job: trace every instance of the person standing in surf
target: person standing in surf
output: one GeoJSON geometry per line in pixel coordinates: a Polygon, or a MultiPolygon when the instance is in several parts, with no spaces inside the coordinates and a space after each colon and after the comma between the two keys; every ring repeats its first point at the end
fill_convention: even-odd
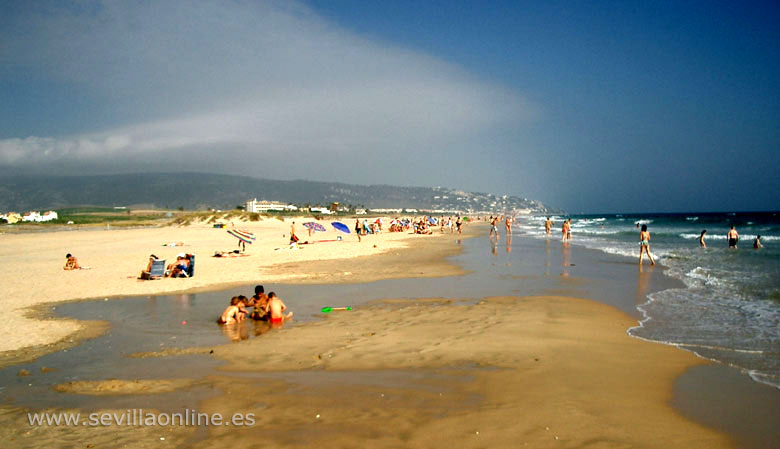
{"type": "Polygon", "coordinates": [[[730,231],[727,233],[728,243],[729,248],[737,248],[737,245],[739,238],[738,232],[736,231],[735,226],[732,225],[730,231]]]}
{"type": "Polygon", "coordinates": [[[650,234],[647,230],[647,225],[643,224],[641,228],[640,237],[640,250],[639,263],[641,267],[642,262],[643,254],[646,253],[651,262],[651,265],[656,265],[650,253],[650,248],[649,244],[650,238],[650,234]]]}
{"type": "Polygon", "coordinates": [[[553,223],[550,218],[551,217],[547,217],[545,224],[545,231],[547,236],[549,237],[551,233],[551,228],[552,230],[553,223]]]}
{"type": "Polygon", "coordinates": [[[702,230],[702,231],[699,238],[699,243],[701,247],[706,248],[705,237],[706,231],[707,233],[706,229],[704,230],[702,230]]]}

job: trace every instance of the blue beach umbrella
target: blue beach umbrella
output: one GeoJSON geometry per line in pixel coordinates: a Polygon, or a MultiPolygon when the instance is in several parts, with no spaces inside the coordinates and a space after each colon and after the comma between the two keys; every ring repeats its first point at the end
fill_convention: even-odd
{"type": "Polygon", "coordinates": [[[333,222],[332,225],[336,230],[349,234],[350,230],[348,226],[340,222],[333,222]]]}

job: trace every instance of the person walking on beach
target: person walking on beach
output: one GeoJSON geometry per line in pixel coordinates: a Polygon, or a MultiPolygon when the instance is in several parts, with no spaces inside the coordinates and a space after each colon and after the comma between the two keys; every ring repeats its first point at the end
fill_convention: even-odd
{"type": "Polygon", "coordinates": [[[490,222],[491,226],[489,235],[491,238],[495,234],[496,237],[498,237],[497,225],[499,218],[498,216],[495,217],[491,216],[490,218],[490,222]]]}
{"type": "Polygon", "coordinates": [[[571,234],[571,226],[572,220],[570,217],[567,221],[566,232],[566,237],[567,241],[570,241],[572,239],[571,234]]]}
{"type": "Polygon", "coordinates": [[[701,247],[706,248],[705,238],[704,240],[704,238],[707,231],[706,230],[702,230],[699,238],[699,243],[701,247]]]}
{"type": "Polygon", "coordinates": [[[506,216],[505,222],[505,226],[507,235],[508,235],[512,234],[512,230],[511,228],[513,219],[509,216],[506,216]]]}
{"type": "Polygon", "coordinates": [[[547,236],[549,237],[551,233],[551,228],[552,230],[553,223],[550,218],[551,217],[547,217],[545,224],[545,231],[547,236]]]}
{"type": "Polygon", "coordinates": [[[561,233],[562,231],[562,242],[566,242],[567,238],[567,224],[568,224],[566,220],[564,220],[562,226],[561,233]]]}
{"type": "Polygon", "coordinates": [[[656,265],[650,253],[649,240],[650,242],[650,234],[647,230],[647,225],[643,224],[641,228],[640,237],[640,250],[639,263],[641,267],[642,262],[643,254],[646,253],[651,262],[651,265],[656,265]]]}
{"type": "Polygon", "coordinates": [[[730,231],[727,233],[728,243],[729,248],[737,248],[737,245],[739,238],[738,232],[736,231],[735,226],[732,225],[730,231]]]}
{"type": "Polygon", "coordinates": [[[457,216],[456,223],[455,223],[457,230],[457,232],[460,236],[462,232],[462,226],[463,222],[461,217],[459,216],[457,216]]]}
{"type": "Polygon", "coordinates": [[[361,234],[361,229],[362,227],[360,223],[359,219],[356,218],[355,228],[354,229],[360,243],[362,241],[361,234]]]}

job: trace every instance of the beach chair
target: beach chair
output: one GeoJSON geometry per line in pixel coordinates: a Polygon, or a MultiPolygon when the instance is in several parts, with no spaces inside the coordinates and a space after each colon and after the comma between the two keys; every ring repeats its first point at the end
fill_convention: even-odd
{"type": "Polygon", "coordinates": [[[186,272],[188,278],[189,277],[190,278],[194,276],[195,256],[194,254],[188,254],[189,262],[186,272]]]}
{"type": "Polygon", "coordinates": [[[150,280],[163,278],[165,274],[165,260],[154,260],[152,264],[150,271],[142,273],[141,279],[150,280]]]}

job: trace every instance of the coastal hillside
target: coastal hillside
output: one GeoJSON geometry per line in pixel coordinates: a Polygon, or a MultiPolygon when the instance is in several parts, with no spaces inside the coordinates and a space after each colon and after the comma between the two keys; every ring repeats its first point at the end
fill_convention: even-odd
{"type": "Polygon", "coordinates": [[[377,208],[410,208],[438,210],[479,211],[529,210],[541,213],[551,210],[541,202],[513,196],[499,196],[487,193],[476,193],[446,188],[406,187],[383,185],[358,185],[297,180],[285,181],[239,176],[202,173],[146,173],[135,174],[87,176],[13,176],[0,178],[0,211],[20,211],[92,205],[107,206],[139,206],[166,208],[205,209],[212,208],[231,209],[252,199],[287,202],[302,205],[325,205],[335,202],[356,207],[377,208]]]}

